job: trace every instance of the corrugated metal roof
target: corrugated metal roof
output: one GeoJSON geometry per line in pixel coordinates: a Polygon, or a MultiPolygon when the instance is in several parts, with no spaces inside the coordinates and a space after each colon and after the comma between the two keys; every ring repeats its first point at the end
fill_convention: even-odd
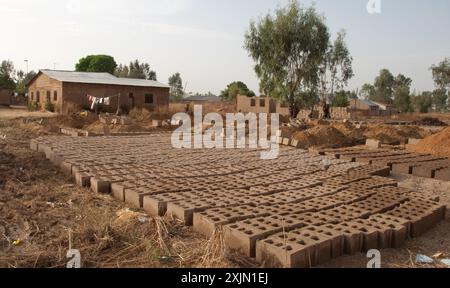
{"type": "Polygon", "coordinates": [[[41,70],[39,71],[53,79],[63,82],[75,83],[94,84],[114,85],[133,86],[146,87],[167,88],[171,87],[167,85],[157,81],[140,79],[123,78],[119,78],[115,76],[108,73],[79,72],[68,71],[48,70],[41,70]]]}
{"type": "Polygon", "coordinates": [[[183,101],[197,101],[214,102],[220,102],[221,100],[221,98],[217,96],[189,96],[191,97],[184,98],[183,101]]]}
{"type": "Polygon", "coordinates": [[[377,107],[379,106],[375,103],[369,100],[363,99],[359,99],[359,101],[369,106],[377,106],[377,107]]]}

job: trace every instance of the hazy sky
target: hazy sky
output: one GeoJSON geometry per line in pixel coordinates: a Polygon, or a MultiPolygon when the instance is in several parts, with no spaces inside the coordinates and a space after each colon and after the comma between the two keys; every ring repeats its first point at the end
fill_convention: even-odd
{"type": "MultiPolygon", "coordinates": [[[[251,89],[258,91],[258,81],[253,70],[253,62],[243,48],[244,35],[250,21],[269,12],[288,1],[263,0],[85,0],[0,0],[0,23],[2,39],[0,46],[0,60],[7,59],[13,60],[17,68],[26,70],[25,58],[30,61],[30,71],[44,68],[72,70],[78,59],[89,54],[108,54],[114,56],[118,63],[126,63],[136,58],[149,63],[156,70],[159,82],[167,82],[169,75],[179,71],[187,85],[187,91],[219,93],[228,83],[237,80],[245,81],[251,89]]],[[[324,14],[333,36],[341,29],[347,29],[347,41],[354,60],[355,77],[350,82],[349,89],[359,88],[363,83],[372,82],[380,69],[388,67],[394,74],[403,73],[413,79],[413,88],[421,91],[434,88],[429,67],[450,56],[450,0],[382,0],[381,14],[371,15],[366,10],[367,0],[316,0],[316,5],[319,12],[324,14]]],[[[308,6],[312,1],[300,1],[308,6]]]]}

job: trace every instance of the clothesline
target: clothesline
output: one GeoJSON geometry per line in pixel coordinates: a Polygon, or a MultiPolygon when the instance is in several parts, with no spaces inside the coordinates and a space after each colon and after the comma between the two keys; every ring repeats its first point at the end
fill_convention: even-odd
{"type": "Polygon", "coordinates": [[[110,105],[110,98],[119,97],[120,97],[120,93],[115,95],[100,97],[94,96],[87,94],[86,95],[87,99],[88,97],[89,102],[92,102],[91,109],[92,110],[93,110],[96,104],[101,104],[110,105]]]}

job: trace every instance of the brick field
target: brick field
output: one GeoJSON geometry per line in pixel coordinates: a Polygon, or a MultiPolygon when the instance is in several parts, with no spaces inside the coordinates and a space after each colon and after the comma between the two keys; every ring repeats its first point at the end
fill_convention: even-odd
{"type": "Polygon", "coordinates": [[[431,178],[444,181],[450,181],[450,159],[443,157],[437,157],[427,154],[423,154],[411,153],[404,150],[396,150],[388,148],[382,149],[367,149],[359,147],[355,148],[329,149],[320,151],[320,154],[334,157],[350,161],[389,167],[394,174],[410,174],[418,177],[431,178]]]}
{"type": "Polygon", "coordinates": [[[31,141],[31,148],[44,153],[53,163],[72,176],[78,185],[87,186],[99,193],[108,193],[134,207],[143,209],[152,216],[172,215],[205,236],[222,235],[227,248],[253,258],[268,267],[313,267],[343,255],[351,255],[372,249],[399,248],[409,237],[418,237],[444,218],[446,206],[439,204],[439,199],[428,199],[420,193],[397,187],[397,182],[383,176],[389,175],[389,163],[373,161],[364,165],[344,157],[332,160],[330,169],[325,169],[322,163],[326,157],[335,158],[290,147],[283,147],[277,160],[260,160],[260,151],[248,149],[212,150],[204,149],[190,150],[172,149],[169,133],[156,134],[104,137],[42,137],[31,141]]]}

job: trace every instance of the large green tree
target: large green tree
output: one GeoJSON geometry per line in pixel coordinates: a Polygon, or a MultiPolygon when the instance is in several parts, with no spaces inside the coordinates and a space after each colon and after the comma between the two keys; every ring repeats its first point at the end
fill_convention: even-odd
{"type": "Polygon", "coordinates": [[[255,96],[255,93],[248,88],[246,84],[240,81],[236,81],[227,85],[226,89],[222,90],[220,94],[220,98],[225,101],[232,101],[236,100],[238,94],[239,95],[243,95],[251,97],[255,96]]]}
{"type": "Polygon", "coordinates": [[[149,63],[142,63],[138,61],[140,60],[135,60],[128,65],[124,65],[120,64],[116,69],[114,74],[118,77],[123,78],[128,78],[141,79],[152,80],[156,81],[157,80],[157,76],[155,71],[151,69],[151,67],[149,63]]]}
{"type": "Polygon", "coordinates": [[[79,60],[75,67],[76,71],[81,72],[106,72],[111,74],[115,74],[114,73],[117,67],[117,63],[112,56],[104,55],[89,55],[79,60]]]}
{"type": "Polygon", "coordinates": [[[394,105],[398,110],[400,112],[404,113],[409,112],[412,110],[411,103],[410,88],[412,83],[412,79],[403,75],[404,74],[399,74],[399,75],[395,77],[394,81],[393,90],[393,95],[394,99],[393,101],[394,105]]]}
{"type": "Polygon", "coordinates": [[[432,92],[432,96],[433,104],[437,112],[446,112],[448,109],[448,103],[447,105],[448,99],[448,94],[446,89],[440,88],[441,89],[437,89],[432,92]]]}
{"type": "Polygon", "coordinates": [[[36,72],[34,71],[32,71],[28,72],[28,74],[21,70],[16,73],[17,77],[17,81],[15,91],[18,93],[27,93],[27,84],[36,76],[36,72]]]}
{"type": "Polygon", "coordinates": [[[376,78],[374,84],[374,94],[368,99],[375,101],[383,103],[392,103],[393,99],[393,95],[395,82],[395,79],[391,72],[387,69],[382,69],[379,74],[376,78]]]}
{"type": "Polygon", "coordinates": [[[322,96],[323,101],[329,100],[333,101],[335,96],[335,92],[343,89],[347,85],[349,80],[354,76],[352,65],[353,58],[351,57],[350,52],[345,42],[346,31],[341,30],[338,34],[333,44],[329,45],[328,50],[324,57],[323,62],[320,68],[320,72],[322,96]],[[332,99],[327,99],[329,94],[332,99]]]}
{"type": "Polygon", "coordinates": [[[450,90],[450,58],[446,58],[446,59],[437,65],[433,65],[431,68],[433,76],[436,86],[442,89],[444,88],[448,90],[450,90]]]}
{"type": "Polygon", "coordinates": [[[361,88],[359,92],[359,96],[363,98],[364,99],[368,100],[373,98],[375,94],[375,88],[372,84],[366,83],[361,88]]]}
{"type": "Polygon", "coordinates": [[[180,73],[176,72],[178,73],[176,73],[169,77],[168,82],[171,88],[170,91],[170,99],[173,101],[181,101],[184,95],[184,91],[182,79],[180,73]]]}
{"type": "Polygon", "coordinates": [[[289,105],[291,117],[296,118],[301,106],[310,105],[316,101],[319,82],[319,68],[322,63],[328,49],[330,36],[324,18],[318,14],[313,7],[304,8],[296,1],[291,1],[286,7],[277,9],[274,15],[269,14],[263,17],[257,22],[252,22],[245,36],[245,47],[255,62],[255,71],[260,81],[260,91],[269,96],[281,100],[289,105]]]}
{"type": "Polygon", "coordinates": [[[416,110],[419,110],[420,113],[427,113],[429,112],[431,108],[433,103],[432,98],[432,93],[427,91],[419,95],[414,97],[413,100],[416,110]]]}
{"type": "Polygon", "coordinates": [[[8,60],[5,60],[1,62],[0,69],[0,88],[10,89],[11,90],[15,89],[16,84],[15,81],[15,71],[13,62],[8,60]]]}

